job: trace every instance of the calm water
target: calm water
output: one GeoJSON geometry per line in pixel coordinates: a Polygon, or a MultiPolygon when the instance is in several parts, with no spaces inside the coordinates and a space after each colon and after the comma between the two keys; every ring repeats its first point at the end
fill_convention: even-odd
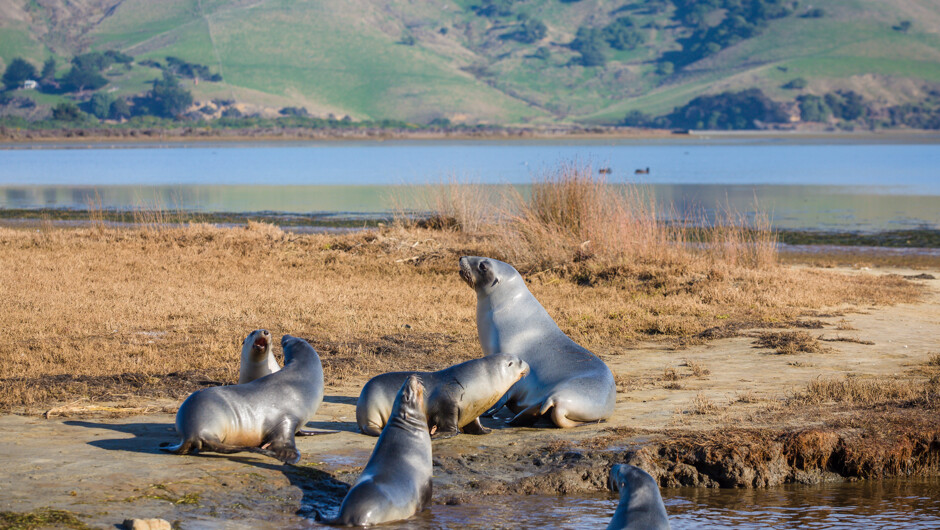
{"type": "Polygon", "coordinates": [[[681,213],[702,209],[711,210],[726,202],[742,213],[753,210],[755,197],[763,210],[771,212],[777,226],[787,228],[827,228],[865,230],[940,226],[940,143],[862,143],[828,140],[824,143],[803,141],[692,138],[673,141],[618,141],[332,142],[283,144],[102,147],[0,149],[0,208],[66,207],[85,208],[97,195],[105,208],[130,209],[153,206],[205,211],[360,212],[383,212],[402,202],[409,206],[402,184],[427,184],[454,180],[493,184],[525,185],[538,175],[572,159],[612,170],[607,179],[613,183],[632,182],[649,187],[664,206],[673,206],[681,213]],[[650,168],[649,174],[635,175],[637,168],[650,168]]]}
{"type": "MultiPolygon", "coordinates": [[[[684,488],[662,490],[672,529],[704,529],[725,528],[742,529],[791,528],[826,529],[830,528],[927,529],[940,528],[940,479],[913,478],[904,480],[864,481],[856,483],[813,486],[792,486],[753,490],[715,490],[684,488]]],[[[616,508],[618,499],[611,495],[592,496],[525,496],[487,497],[485,504],[468,504],[453,506],[436,505],[401,528],[604,528],[616,508]]]]}

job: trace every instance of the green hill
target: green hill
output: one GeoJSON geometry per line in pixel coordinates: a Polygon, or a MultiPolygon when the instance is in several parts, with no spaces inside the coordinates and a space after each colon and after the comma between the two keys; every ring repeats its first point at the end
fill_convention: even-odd
{"type": "MultiPolygon", "coordinates": [[[[283,107],[302,107],[315,116],[349,116],[355,119],[393,119],[421,123],[443,118],[455,123],[619,123],[630,110],[661,116],[701,95],[757,88],[774,100],[795,106],[797,96],[854,91],[875,107],[922,102],[940,85],[940,4],[934,0],[815,0],[811,3],[787,0],[653,0],[649,1],[547,0],[310,1],[284,0],[84,0],[0,0],[0,68],[20,56],[40,68],[48,56],[58,59],[57,77],[66,74],[71,57],[91,51],[117,50],[134,57],[134,64],[110,66],[104,73],[112,98],[145,94],[170,57],[207,68],[221,80],[183,80],[199,105],[212,100],[237,101],[240,112],[274,114],[283,107]],[[797,78],[799,88],[782,88],[797,78]]],[[[17,89],[16,94],[36,101],[35,117],[60,100],[89,98],[91,93],[47,94],[17,89]]]]}

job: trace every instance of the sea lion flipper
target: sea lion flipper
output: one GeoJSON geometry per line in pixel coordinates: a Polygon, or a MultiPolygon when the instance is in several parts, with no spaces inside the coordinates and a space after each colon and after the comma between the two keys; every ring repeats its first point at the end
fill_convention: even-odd
{"type": "Polygon", "coordinates": [[[160,449],[165,452],[176,454],[184,455],[188,454],[192,452],[194,443],[190,440],[182,440],[179,444],[171,446],[167,443],[160,444],[160,449]]]}
{"type": "Polygon", "coordinates": [[[489,409],[480,416],[487,417],[493,417],[506,403],[508,399],[508,392],[507,392],[489,409]]]}
{"type": "Polygon", "coordinates": [[[527,408],[521,411],[514,417],[506,422],[508,425],[515,426],[531,426],[537,421],[540,416],[539,413],[542,404],[538,403],[527,408]]]}
{"type": "Polygon", "coordinates": [[[261,454],[267,454],[285,463],[296,464],[300,459],[300,454],[295,444],[295,432],[298,430],[299,422],[288,417],[284,419],[267,434],[265,442],[256,452],[268,451],[261,454]]]}
{"type": "Polygon", "coordinates": [[[321,431],[307,430],[301,429],[296,431],[295,436],[311,436],[329,434],[336,434],[341,431],[321,431]]]}
{"type": "Polygon", "coordinates": [[[490,434],[493,430],[482,426],[478,417],[468,424],[462,429],[465,434],[480,435],[490,434]]]}

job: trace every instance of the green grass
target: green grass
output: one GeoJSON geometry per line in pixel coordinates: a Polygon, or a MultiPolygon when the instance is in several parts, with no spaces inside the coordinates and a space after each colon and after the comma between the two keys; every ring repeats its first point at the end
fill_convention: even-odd
{"type": "Polygon", "coordinates": [[[0,64],[4,70],[14,57],[21,57],[33,63],[37,70],[41,70],[42,63],[48,56],[52,55],[47,48],[32,37],[27,27],[19,21],[10,21],[0,28],[0,64]]]}
{"type": "MultiPolygon", "coordinates": [[[[513,10],[542,20],[548,27],[548,35],[538,43],[526,44],[503,38],[519,21],[513,16],[489,20],[470,11],[480,0],[457,0],[444,10],[437,4],[393,0],[383,3],[356,1],[330,4],[276,0],[265,2],[233,2],[229,0],[126,0],[101,21],[85,21],[93,27],[84,41],[93,50],[117,48],[143,59],[177,56],[224,74],[224,84],[201,84],[193,90],[197,98],[229,97],[267,107],[304,106],[323,116],[328,113],[366,119],[392,118],[420,123],[437,117],[505,124],[554,121],[616,122],[630,109],[661,115],[701,94],[720,90],[759,87],[776,99],[792,99],[802,92],[778,88],[793,77],[807,78],[810,93],[815,86],[884,92],[898,79],[940,82],[940,15],[933,1],[819,0],[812,4],[827,11],[822,19],[805,19],[793,16],[771,22],[765,31],[667,78],[656,76],[654,63],[664,52],[676,49],[684,31],[671,23],[672,6],[658,16],[631,10],[617,11],[618,4],[589,0],[577,2],[534,0],[514,3],[513,10]],[[648,41],[631,51],[608,50],[607,68],[583,68],[569,63],[579,55],[566,47],[582,24],[603,25],[619,16],[631,16],[648,41]],[[547,62],[528,57],[541,45],[553,52],[547,62]],[[493,75],[477,78],[463,69],[470,66],[481,67],[493,75]],[[907,34],[892,29],[901,19],[915,22],[907,34]],[[416,37],[413,47],[399,43],[404,34],[416,37]],[[882,76],[860,81],[862,73],[882,76]]],[[[40,65],[48,51],[26,24],[10,20],[0,26],[0,58],[5,62],[20,54],[40,65]]],[[[137,66],[131,72],[112,81],[120,96],[145,91],[158,72],[137,66]]],[[[638,0],[622,4],[643,7],[638,0]]]]}

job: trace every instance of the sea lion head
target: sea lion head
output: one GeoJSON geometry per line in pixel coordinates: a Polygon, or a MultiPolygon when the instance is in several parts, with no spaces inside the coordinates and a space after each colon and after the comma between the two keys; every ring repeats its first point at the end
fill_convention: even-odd
{"type": "Polygon", "coordinates": [[[405,381],[396,397],[390,419],[394,419],[401,420],[410,425],[416,425],[425,430],[427,429],[427,415],[425,399],[425,388],[423,383],[417,375],[411,374],[405,381]]]}
{"type": "Polygon", "coordinates": [[[295,359],[299,358],[300,361],[305,363],[311,359],[315,359],[319,363],[318,357],[315,349],[305,340],[301,338],[286,334],[282,336],[281,345],[283,350],[285,367],[295,359]]]}
{"type": "Polygon", "coordinates": [[[610,490],[616,493],[626,491],[629,495],[645,484],[656,487],[655,480],[647,473],[641,469],[635,466],[627,464],[617,464],[612,467],[608,480],[608,486],[610,490]]]}
{"type": "Polygon", "coordinates": [[[486,257],[464,256],[459,259],[459,272],[462,279],[480,295],[488,296],[499,289],[503,289],[508,285],[514,284],[521,280],[519,273],[510,265],[501,261],[486,257]]]}
{"type": "Polygon", "coordinates": [[[258,329],[249,334],[247,338],[243,340],[243,351],[247,351],[251,360],[257,362],[264,360],[271,352],[272,348],[272,337],[268,330],[262,329],[258,329]]]}
{"type": "Polygon", "coordinates": [[[500,353],[490,355],[484,358],[492,360],[495,364],[493,367],[495,373],[492,374],[494,385],[501,389],[500,396],[515,383],[527,375],[530,369],[529,365],[523,360],[515,355],[500,353]]]}

